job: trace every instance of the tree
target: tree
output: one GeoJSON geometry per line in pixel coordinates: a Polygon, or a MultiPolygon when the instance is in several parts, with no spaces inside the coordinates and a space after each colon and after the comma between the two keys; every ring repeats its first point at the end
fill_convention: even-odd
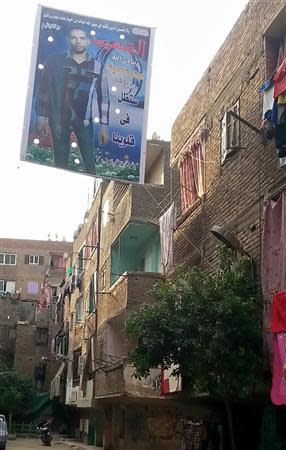
{"type": "Polygon", "coordinates": [[[174,375],[182,375],[183,387],[194,393],[207,393],[212,397],[224,399],[228,415],[232,448],[235,448],[232,426],[231,410],[229,400],[236,398],[248,398],[252,393],[258,378],[257,374],[261,366],[262,336],[259,310],[255,296],[255,287],[251,259],[244,257],[238,257],[228,250],[221,250],[219,274],[212,275],[197,267],[179,274],[175,278],[154,287],[151,291],[151,302],[143,305],[126,320],[125,329],[127,336],[136,343],[129,356],[135,367],[135,377],[148,376],[150,368],[160,366],[165,369],[175,366],[174,375]]]}
{"type": "Polygon", "coordinates": [[[9,371],[3,364],[0,367],[0,409],[1,413],[7,414],[16,413],[20,413],[26,409],[29,403],[34,396],[33,391],[34,391],[33,386],[32,380],[29,379],[19,374],[13,370],[9,371]]]}

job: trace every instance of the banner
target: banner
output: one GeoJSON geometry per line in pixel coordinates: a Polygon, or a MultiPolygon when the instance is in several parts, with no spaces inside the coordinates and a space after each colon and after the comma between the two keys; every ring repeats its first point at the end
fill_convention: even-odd
{"type": "Polygon", "coordinates": [[[21,160],[101,177],[144,183],[148,102],[154,29],[150,28],[78,15],[45,7],[39,5],[36,23],[23,135],[22,139],[21,160]]]}

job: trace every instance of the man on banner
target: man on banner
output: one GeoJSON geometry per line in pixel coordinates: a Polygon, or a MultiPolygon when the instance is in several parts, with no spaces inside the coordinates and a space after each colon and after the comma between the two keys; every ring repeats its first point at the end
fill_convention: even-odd
{"type": "Polygon", "coordinates": [[[94,155],[94,122],[99,122],[99,145],[106,145],[109,140],[108,130],[109,118],[109,95],[107,79],[104,66],[88,54],[87,50],[90,40],[86,30],[75,24],[69,29],[67,40],[70,50],[65,54],[52,54],[47,57],[44,67],[35,103],[36,119],[35,127],[37,135],[42,138],[47,132],[47,125],[49,127],[53,142],[54,158],[55,167],[69,169],[70,136],[73,131],[76,136],[78,145],[86,172],[92,174],[96,174],[94,155]]]}

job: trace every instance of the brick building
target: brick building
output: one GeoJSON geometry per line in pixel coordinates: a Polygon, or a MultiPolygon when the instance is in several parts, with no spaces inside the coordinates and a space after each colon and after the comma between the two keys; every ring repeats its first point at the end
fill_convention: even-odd
{"type": "MultiPolygon", "coordinates": [[[[159,228],[157,219],[168,202],[171,180],[169,168],[169,142],[148,140],[146,185],[130,185],[112,181],[101,183],[84,224],[76,233],[69,273],[58,300],[57,320],[55,340],[55,350],[63,363],[51,386],[51,395],[62,398],[65,390],[65,404],[76,407],[80,412],[80,423],[75,424],[75,433],[84,441],[99,448],[106,448],[131,450],[135,448],[146,449],[154,448],[173,449],[177,442],[176,431],[183,408],[178,412],[176,403],[163,398],[160,391],[160,370],[153,370],[148,378],[140,381],[132,378],[133,368],[128,360],[128,353],[132,344],[126,341],[123,330],[124,322],[128,314],[149,298],[145,295],[153,284],[163,280],[160,250],[159,228]]],[[[175,187],[176,169],[172,177],[172,183],[175,187]]],[[[201,414],[206,413],[201,406],[201,414]]]]}
{"type": "MultiPolygon", "coordinates": [[[[278,157],[277,142],[260,131],[265,111],[265,95],[259,89],[273,74],[285,56],[286,28],[286,0],[264,1],[250,0],[223,44],[210,64],[177,118],[172,128],[171,151],[171,167],[178,167],[180,172],[180,187],[170,200],[177,203],[179,214],[174,239],[174,269],[179,265],[191,267],[198,264],[208,270],[216,271],[218,258],[218,241],[215,235],[221,240],[236,243],[254,259],[257,268],[258,282],[262,284],[264,324],[267,329],[271,299],[275,290],[286,289],[285,278],[285,219],[284,215],[286,180],[285,170],[286,158],[278,157]],[[273,233],[278,233],[276,242],[273,233]],[[271,275],[272,270],[277,273],[271,275]]],[[[263,429],[263,442],[266,442],[275,427],[282,409],[273,407],[263,411],[258,406],[255,410],[256,422],[245,411],[234,421],[237,432],[237,448],[258,448],[259,434],[263,429]],[[266,422],[262,422],[261,414],[268,414],[266,422]],[[264,423],[274,423],[272,431],[264,423]]],[[[262,449],[273,448],[274,439],[285,443],[284,437],[277,432],[262,449]]],[[[264,338],[267,346],[267,330],[264,338]]]]}
{"type": "MultiPolygon", "coordinates": [[[[67,366],[67,378],[62,375],[62,387],[66,379],[66,404],[77,406],[81,411],[81,420],[78,429],[83,439],[104,448],[119,449],[181,448],[181,418],[190,415],[194,420],[209,419],[220,414],[220,406],[198,400],[185,407],[183,402],[159,397],[156,371],[148,380],[140,383],[129,376],[132,370],[126,358],[130,344],[125,341],[122,329],[126,315],[143,301],[144,294],[153,283],[163,278],[160,274],[157,221],[173,202],[177,205],[178,218],[174,238],[174,267],[198,265],[215,272],[218,260],[218,241],[211,230],[222,239],[238,243],[256,262],[258,279],[264,287],[266,280],[260,277],[262,247],[266,242],[264,220],[267,209],[281,205],[285,196],[286,180],[285,171],[286,159],[278,157],[274,139],[265,138],[259,130],[263,119],[264,94],[257,92],[265,81],[271,77],[277,66],[283,42],[285,43],[286,0],[250,0],[177,118],[172,129],[170,172],[165,174],[165,187],[128,185],[113,182],[102,183],[86,221],[75,240],[71,268],[71,277],[67,281],[59,304],[62,308],[57,340],[58,350],[67,366]],[[176,177],[177,168],[180,174],[180,183],[176,177]]],[[[285,442],[278,432],[269,437],[281,420],[280,409],[264,408],[268,400],[260,399],[260,405],[243,405],[236,410],[234,422],[238,439],[237,448],[246,450],[260,447],[261,431],[263,442],[271,442],[270,446],[264,445],[264,450],[270,449],[274,441],[285,442]]],[[[282,246],[283,238],[273,246],[275,253],[285,261],[286,249],[282,246]]],[[[269,312],[269,292],[264,292],[264,320],[269,312]]],[[[275,229],[285,230],[282,214],[277,213],[275,229]]],[[[154,157],[146,182],[152,184],[153,171],[156,166],[154,157]]],[[[277,287],[286,289],[281,276],[276,274],[277,287]]],[[[53,389],[60,396],[59,380],[55,379],[53,389]]],[[[59,373],[59,379],[65,368],[64,363],[59,373]]]]}
{"type": "MultiPolygon", "coordinates": [[[[35,367],[43,361],[42,356],[47,362],[50,352],[51,337],[54,321],[53,313],[57,287],[65,275],[65,259],[70,253],[72,247],[71,243],[65,242],[0,238],[0,311],[1,349],[8,365],[13,366],[20,372],[34,378],[35,367]],[[38,309],[42,300],[48,300],[48,308],[38,309]]],[[[46,379],[43,388],[47,388],[55,371],[54,363],[48,361],[46,369],[46,379]]]]}

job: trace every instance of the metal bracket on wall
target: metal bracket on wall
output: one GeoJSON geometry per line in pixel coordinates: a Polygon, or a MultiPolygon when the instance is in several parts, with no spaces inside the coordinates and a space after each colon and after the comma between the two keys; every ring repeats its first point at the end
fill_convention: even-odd
{"type": "Polygon", "coordinates": [[[260,130],[256,127],[244,119],[243,118],[232,111],[230,110],[229,112],[228,110],[226,114],[231,116],[235,119],[237,119],[237,120],[245,125],[253,131],[257,133],[257,134],[261,134],[260,130]]]}

